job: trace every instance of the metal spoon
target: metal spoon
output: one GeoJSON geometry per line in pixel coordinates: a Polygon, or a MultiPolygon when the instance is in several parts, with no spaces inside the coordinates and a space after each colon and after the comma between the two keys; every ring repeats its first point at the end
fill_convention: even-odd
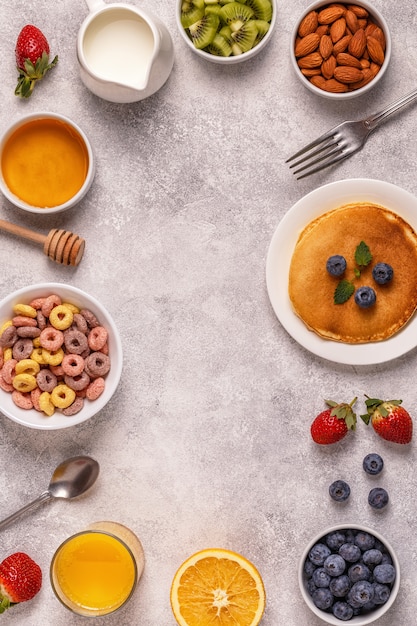
{"type": "Polygon", "coordinates": [[[0,530],[2,530],[7,526],[19,518],[23,514],[31,510],[40,504],[54,498],[72,499],[86,492],[95,482],[99,473],[99,465],[97,461],[90,457],[86,456],[76,456],[66,460],[57,466],[53,474],[47,490],[42,493],[39,497],[0,522],[0,530]]]}

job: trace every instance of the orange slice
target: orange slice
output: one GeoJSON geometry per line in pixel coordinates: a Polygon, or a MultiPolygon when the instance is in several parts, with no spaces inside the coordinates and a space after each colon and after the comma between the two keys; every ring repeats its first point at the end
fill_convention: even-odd
{"type": "Polygon", "coordinates": [[[241,555],[225,549],[213,548],[198,552],[187,559],[180,567],[174,577],[171,588],[171,604],[174,615],[180,626],[257,626],[262,618],[265,606],[265,592],[262,579],[256,567],[241,555]]]}

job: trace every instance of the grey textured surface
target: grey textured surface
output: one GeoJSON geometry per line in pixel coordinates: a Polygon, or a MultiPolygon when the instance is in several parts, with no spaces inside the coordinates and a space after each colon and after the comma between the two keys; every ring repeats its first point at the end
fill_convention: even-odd
{"type": "Polygon", "coordinates": [[[43,567],[45,582],[37,598],[2,615],[4,625],[65,626],[86,623],[65,610],[54,597],[47,576],[52,553],[63,538],[99,519],[114,519],[131,527],[143,541],[147,562],[137,593],[122,613],[95,622],[109,625],[174,626],[169,601],[170,582],[180,562],[199,549],[215,545],[239,551],[256,564],[264,579],[268,599],[263,626],[321,625],[300,599],[296,575],[299,556],[310,537],[333,523],[362,522],[383,532],[398,551],[402,569],[401,591],[395,605],[379,626],[412,626],[416,612],[416,445],[402,449],[382,442],[361,423],[356,434],[335,447],[319,449],[310,441],[309,425],[328,397],[349,402],[353,396],[399,397],[416,416],[416,350],[386,365],[353,367],[334,364],[311,355],[288,336],[272,312],[265,286],[265,260],[269,242],[281,218],[299,198],[324,183],[357,176],[386,180],[417,194],[415,124],[416,112],[412,105],[375,134],[361,153],[324,173],[296,183],[283,161],[302,145],[345,118],[361,118],[416,87],[416,10],[413,0],[390,3],[374,0],[392,29],[393,59],[384,80],[369,96],[338,104],[311,95],[296,79],[289,62],[289,41],[295,19],[308,3],[300,0],[280,4],[275,36],[263,54],[246,64],[224,68],[198,60],[184,45],[176,30],[174,0],[136,0],[136,4],[155,11],[172,33],[177,58],[167,84],[150,99],[131,105],[110,104],[91,95],[80,82],[75,51],[76,34],[88,10],[83,0],[2,0],[0,11],[0,130],[24,113],[43,110],[60,112],[78,122],[91,139],[97,159],[97,175],[88,196],[75,208],[57,218],[29,216],[2,200],[0,217],[45,233],[55,226],[73,230],[87,239],[86,254],[76,270],[51,263],[36,246],[1,233],[0,260],[0,296],[30,283],[48,281],[69,282],[99,298],[113,316],[121,334],[125,356],[123,377],[118,391],[104,411],[82,426],[53,433],[27,430],[1,416],[1,509],[4,517],[46,488],[53,467],[68,455],[91,454],[101,463],[101,477],[92,492],[75,502],[55,501],[2,533],[0,557],[19,549],[31,553],[43,567]],[[20,28],[30,21],[43,29],[60,62],[27,103],[15,99],[14,43],[20,28]],[[371,483],[361,469],[363,456],[373,450],[383,455],[387,467],[380,482],[391,492],[391,506],[376,516],[366,503],[371,483]],[[326,488],[335,478],[348,478],[352,489],[351,501],[342,507],[330,502],[326,488]]]}

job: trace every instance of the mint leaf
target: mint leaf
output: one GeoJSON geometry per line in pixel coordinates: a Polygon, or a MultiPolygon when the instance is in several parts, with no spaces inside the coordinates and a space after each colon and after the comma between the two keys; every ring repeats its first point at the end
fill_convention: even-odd
{"type": "Polygon", "coordinates": [[[372,255],[369,248],[365,242],[361,241],[357,247],[355,253],[355,260],[358,266],[367,266],[372,260],[372,255]]]}
{"type": "Polygon", "coordinates": [[[353,294],[355,290],[353,283],[345,279],[339,282],[335,290],[334,295],[334,304],[342,304],[348,300],[353,294]]]}

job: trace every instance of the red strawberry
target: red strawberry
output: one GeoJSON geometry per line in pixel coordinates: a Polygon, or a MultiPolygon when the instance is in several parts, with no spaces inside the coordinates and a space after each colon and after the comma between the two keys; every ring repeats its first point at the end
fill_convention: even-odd
{"type": "Polygon", "coordinates": [[[349,430],[355,430],[356,424],[356,414],[351,409],[357,398],[355,397],[350,404],[342,403],[339,404],[330,400],[326,400],[326,403],[330,408],[320,413],[314,420],[311,426],[311,436],[316,443],[324,445],[335,443],[345,437],[349,430]]]}
{"type": "Polygon", "coordinates": [[[360,416],[367,425],[371,421],[373,427],[375,431],[379,436],[388,441],[401,444],[408,444],[412,438],[413,424],[412,419],[407,411],[401,406],[402,400],[392,400],[386,401],[366,396],[367,414],[360,416]]]}
{"type": "Polygon", "coordinates": [[[0,565],[0,613],[2,613],[13,604],[23,602],[32,599],[40,590],[42,583],[42,572],[39,566],[26,554],[21,552],[17,552],[7,557],[0,565]]]}
{"type": "Polygon", "coordinates": [[[49,61],[49,45],[44,35],[36,26],[30,25],[25,25],[21,31],[17,39],[15,51],[16,63],[19,74],[17,87],[14,94],[24,98],[30,97],[37,81],[42,79],[47,71],[53,68],[58,61],[57,55],[50,64],[49,61]]]}

